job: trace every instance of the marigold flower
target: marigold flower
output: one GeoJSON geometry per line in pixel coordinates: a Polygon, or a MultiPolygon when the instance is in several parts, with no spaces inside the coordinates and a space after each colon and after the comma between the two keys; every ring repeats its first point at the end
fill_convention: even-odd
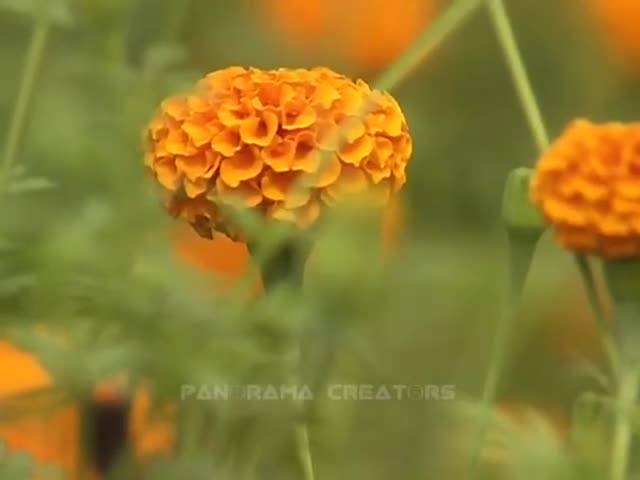
{"type": "Polygon", "coordinates": [[[640,123],[633,124],[611,123],[597,126],[583,119],[573,122],[565,132],[539,161],[532,182],[532,199],[553,226],[557,240],[568,249],[613,258],[636,257],[640,255],[640,123]]]}
{"type": "Polygon", "coordinates": [[[412,152],[412,142],[404,116],[398,104],[389,94],[372,90],[361,80],[355,82],[326,68],[263,71],[251,68],[232,67],[209,74],[200,81],[194,94],[166,99],[146,130],[146,164],[169,195],[168,210],[190,223],[204,236],[210,237],[214,229],[235,237],[240,236],[225,219],[221,207],[228,203],[257,211],[273,219],[294,223],[303,228],[315,223],[324,205],[333,205],[351,194],[375,192],[384,203],[406,183],[406,166],[412,152]]]}
{"type": "Polygon", "coordinates": [[[263,0],[262,18],[268,18],[270,26],[275,26],[277,32],[282,34],[295,45],[308,50],[325,50],[335,46],[334,51],[350,64],[366,70],[380,69],[387,65],[407,49],[433,18],[439,4],[439,0],[398,0],[392,3],[387,0],[352,0],[348,2],[337,0],[263,0]]]}
{"type": "MultiPolygon", "coordinates": [[[[87,472],[78,472],[78,461],[81,450],[81,434],[82,418],[78,405],[70,403],[60,405],[57,397],[42,394],[30,396],[28,395],[53,389],[53,379],[35,356],[16,347],[8,342],[0,340],[0,362],[3,366],[3,373],[0,379],[0,409],[4,414],[0,422],[0,443],[5,443],[10,452],[29,452],[35,465],[59,466],[65,479],[79,478],[81,473],[89,479],[99,478],[94,465],[87,465],[87,472]],[[15,411],[15,415],[8,414],[15,411]]],[[[173,446],[173,412],[162,411],[162,415],[156,415],[150,406],[146,389],[139,389],[134,396],[132,409],[128,419],[128,427],[132,447],[138,460],[143,461],[149,456],[168,454],[173,446]]],[[[95,404],[118,402],[119,386],[101,385],[96,389],[95,404]]]]}

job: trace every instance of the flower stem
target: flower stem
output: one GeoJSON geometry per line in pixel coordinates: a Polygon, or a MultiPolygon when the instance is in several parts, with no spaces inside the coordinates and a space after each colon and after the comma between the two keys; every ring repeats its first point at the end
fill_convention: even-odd
{"type": "MultiPolygon", "coordinates": [[[[472,473],[476,469],[489,424],[488,412],[496,397],[499,378],[504,368],[508,342],[516,308],[519,303],[524,279],[529,266],[520,265],[522,259],[518,257],[518,243],[515,238],[510,238],[509,276],[507,280],[505,304],[497,328],[491,354],[490,362],[483,389],[481,405],[487,418],[483,418],[472,452],[471,467],[472,473]],[[518,273],[515,268],[527,269],[518,273]]],[[[548,138],[541,112],[530,82],[511,26],[510,21],[502,0],[489,0],[488,6],[493,24],[516,90],[536,145],[542,151],[548,147],[548,138]]]]}
{"type": "MultiPolygon", "coordinates": [[[[292,239],[281,244],[273,255],[263,260],[261,267],[263,284],[267,294],[287,281],[291,281],[295,287],[301,288],[303,284],[305,263],[310,251],[310,247],[304,240],[296,241],[292,239]]],[[[299,416],[294,427],[294,439],[297,458],[301,475],[303,480],[311,480],[315,479],[308,427],[304,416],[306,412],[302,402],[296,401],[295,407],[299,416]]],[[[302,349],[300,343],[296,351],[298,369],[301,370],[302,360],[302,349]]],[[[250,251],[255,255],[257,250],[250,245],[250,251]]]]}
{"type": "Polygon", "coordinates": [[[503,0],[490,0],[489,6],[491,18],[512,77],[520,102],[525,114],[533,138],[539,151],[545,151],[549,144],[549,139],[542,115],[521,55],[515,37],[503,0]]]}
{"type": "Polygon", "coordinates": [[[621,362],[619,356],[618,349],[610,327],[607,323],[603,307],[599,297],[596,283],[593,271],[586,256],[582,255],[576,255],[575,257],[590,305],[593,311],[601,336],[606,355],[615,378],[619,375],[621,367],[621,362]]]}
{"type": "Polygon", "coordinates": [[[381,90],[389,90],[399,83],[438,45],[464,22],[470,15],[487,0],[456,0],[447,10],[436,19],[416,41],[412,46],[407,49],[401,57],[382,73],[380,77],[374,82],[375,88],[381,90]]]}
{"type": "Polygon", "coordinates": [[[622,373],[618,393],[615,428],[613,442],[611,470],[611,480],[626,480],[626,474],[629,462],[632,437],[632,428],[629,416],[635,404],[640,386],[640,376],[636,367],[626,369],[622,373]]]}
{"type": "Polygon", "coordinates": [[[48,20],[40,17],[35,25],[32,33],[17,99],[8,131],[2,162],[0,166],[0,189],[6,187],[15,164],[18,147],[24,128],[28,109],[39,70],[43,57],[50,27],[48,20]]]}

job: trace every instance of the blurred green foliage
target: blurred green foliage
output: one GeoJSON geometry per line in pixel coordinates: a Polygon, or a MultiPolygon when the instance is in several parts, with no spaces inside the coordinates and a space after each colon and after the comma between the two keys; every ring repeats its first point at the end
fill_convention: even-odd
{"type": "MultiPolygon", "coordinates": [[[[319,266],[300,295],[290,286],[247,306],[246,296],[223,298],[207,291],[205,278],[176,260],[171,242],[174,225],[161,209],[159,197],[141,164],[140,131],[163,97],[188,89],[201,74],[236,63],[264,67],[328,65],[371,81],[377,72],[360,72],[348,65],[331,63],[331,51],[317,58],[274,36],[251,2],[216,0],[4,0],[0,4],[0,133],[8,131],[34,22],[50,21],[52,25],[10,185],[0,207],[0,329],[14,342],[36,352],[53,376],[57,387],[77,399],[86,397],[95,383],[126,371],[134,380],[149,379],[160,399],[177,402],[181,384],[283,383],[289,376],[298,338],[305,335],[310,374],[327,371],[338,384],[454,384],[460,402],[479,396],[493,330],[502,305],[505,253],[500,213],[504,181],[511,168],[532,164],[537,156],[488,18],[483,10],[435,51],[394,93],[407,114],[415,145],[406,194],[410,220],[403,248],[388,266],[379,265],[375,242],[357,222],[337,223],[321,239],[319,266]],[[64,334],[74,347],[70,350],[33,331],[39,325],[64,334]],[[327,365],[324,347],[336,354],[327,365]]],[[[337,402],[315,404],[309,416],[317,478],[457,478],[472,431],[471,423],[443,401],[337,402]]],[[[609,60],[574,1],[514,0],[508,5],[543,113],[554,136],[573,116],[628,120],[637,114],[638,83],[609,60]]],[[[500,399],[569,412],[579,392],[603,390],[581,367],[600,360],[600,351],[563,353],[555,346],[573,342],[570,335],[548,342],[550,336],[562,335],[546,322],[578,321],[579,329],[592,329],[591,318],[557,318],[557,304],[562,312],[584,311],[585,295],[568,298],[562,288],[578,284],[571,260],[545,239],[538,253],[518,318],[507,379],[500,386],[500,399]]],[[[182,441],[213,445],[213,458],[197,448],[153,467],[149,479],[249,477],[258,464],[265,478],[297,478],[285,468],[291,462],[290,429],[296,414],[288,402],[184,402],[182,441]]],[[[532,447],[518,452],[519,478],[599,478],[590,463],[579,477],[561,449],[543,437],[527,438],[532,447]]],[[[0,452],[0,478],[23,479],[23,454],[6,461],[0,452]]]]}

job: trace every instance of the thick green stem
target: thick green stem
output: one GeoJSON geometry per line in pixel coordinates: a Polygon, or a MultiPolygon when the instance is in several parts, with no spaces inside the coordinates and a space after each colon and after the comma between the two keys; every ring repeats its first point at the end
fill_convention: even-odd
{"type": "Polygon", "coordinates": [[[640,385],[640,376],[636,367],[624,370],[621,376],[617,400],[616,419],[612,451],[611,476],[611,480],[626,480],[633,434],[630,416],[636,402],[640,385]]]}
{"type": "Polygon", "coordinates": [[[48,20],[43,18],[38,20],[33,30],[27,55],[16,103],[7,135],[2,163],[0,167],[0,191],[6,187],[15,164],[19,143],[25,126],[28,109],[39,70],[43,57],[50,27],[48,20]]]}
{"type": "MultiPolygon", "coordinates": [[[[280,245],[274,253],[263,260],[261,267],[263,283],[266,292],[269,293],[288,281],[292,282],[294,287],[302,288],[304,277],[305,264],[310,252],[310,246],[303,240],[291,240],[280,245]]],[[[306,409],[302,401],[296,401],[297,417],[293,432],[297,458],[301,475],[303,480],[315,480],[308,426],[305,419],[306,409]]],[[[302,347],[299,343],[296,352],[298,370],[302,370],[302,347]]],[[[293,380],[299,380],[300,372],[298,373],[293,380]]],[[[250,248],[253,254],[257,253],[255,248],[250,248]]]]}

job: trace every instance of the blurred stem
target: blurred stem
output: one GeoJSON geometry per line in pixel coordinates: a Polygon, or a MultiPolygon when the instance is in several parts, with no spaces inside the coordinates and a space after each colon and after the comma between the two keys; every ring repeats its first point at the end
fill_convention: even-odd
{"type": "MultiPolygon", "coordinates": [[[[303,240],[290,239],[281,244],[272,255],[264,259],[261,268],[264,287],[268,294],[287,282],[291,282],[295,288],[302,288],[306,261],[310,253],[310,246],[303,240]]],[[[308,428],[305,418],[306,412],[303,402],[296,401],[295,405],[299,416],[294,427],[294,436],[296,455],[303,480],[315,480],[308,428]]],[[[302,346],[300,341],[296,348],[296,362],[298,369],[297,381],[299,379],[302,368],[302,346]]],[[[255,248],[250,247],[250,251],[257,257],[255,248]]]]}
{"type": "Polygon", "coordinates": [[[611,480],[626,480],[632,440],[632,425],[629,417],[635,404],[637,398],[640,385],[640,376],[637,368],[633,367],[623,371],[621,377],[617,400],[616,421],[613,442],[611,472],[611,480]]]}
{"type": "MultiPolygon", "coordinates": [[[[517,273],[517,269],[523,268],[515,240],[510,238],[510,247],[509,270],[506,291],[505,305],[497,329],[492,350],[489,368],[485,381],[482,398],[482,406],[485,413],[472,454],[471,468],[473,472],[477,466],[489,424],[488,413],[495,400],[499,378],[504,368],[507,347],[510,336],[516,308],[520,300],[523,280],[530,265],[526,263],[526,270],[517,273]]],[[[538,103],[532,87],[507,13],[502,0],[489,0],[488,7],[495,31],[511,74],[514,85],[527,120],[534,140],[539,150],[544,151],[548,146],[548,136],[538,103]]]]}
{"type": "Polygon", "coordinates": [[[496,397],[500,377],[504,368],[508,342],[511,335],[516,308],[520,300],[523,283],[526,273],[523,277],[521,257],[515,243],[512,238],[510,242],[509,267],[507,276],[505,300],[502,313],[499,319],[492,348],[490,361],[483,388],[481,404],[483,415],[479,429],[473,447],[471,461],[471,472],[474,472],[478,465],[485,439],[490,423],[490,416],[489,412],[496,397]]]}
{"type": "Polygon", "coordinates": [[[491,18],[501,47],[506,60],[522,107],[526,116],[531,133],[538,149],[542,152],[546,150],[549,144],[549,139],[542,115],[521,55],[514,34],[503,0],[490,0],[489,7],[491,18]]]}
{"type": "Polygon", "coordinates": [[[611,327],[607,322],[604,310],[598,292],[594,273],[588,259],[585,255],[576,255],[575,257],[585,289],[587,296],[601,334],[604,349],[615,379],[620,375],[621,363],[618,351],[611,327]]]}
{"type": "Polygon", "coordinates": [[[439,16],[397,61],[384,71],[374,83],[375,88],[381,90],[389,90],[399,83],[439,44],[465,21],[470,15],[487,0],[456,0],[444,13],[439,16]]]}
{"type": "Polygon", "coordinates": [[[15,164],[18,147],[25,125],[27,113],[40,66],[43,58],[49,31],[50,25],[46,18],[39,18],[33,29],[17,98],[7,135],[0,173],[0,191],[6,187],[15,164]]]}

